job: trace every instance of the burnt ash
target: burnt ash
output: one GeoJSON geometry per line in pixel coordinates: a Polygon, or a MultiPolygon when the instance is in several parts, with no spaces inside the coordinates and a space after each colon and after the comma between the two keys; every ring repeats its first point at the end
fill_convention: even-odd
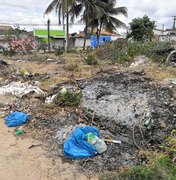
{"type": "MultiPolygon", "coordinates": [[[[84,124],[88,125],[92,125],[98,128],[104,138],[118,140],[122,142],[121,144],[117,144],[107,143],[108,149],[104,154],[89,159],[77,160],[72,160],[62,156],[63,162],[76,163],[80,164],[80,168],[90,170],[95,172],[107,170],[110,171],[123,167],[131,166],[135,164],[143,164],[148,159],[139,156],[139,150],[161,150],[159,146],[171,131],[172,129],[176,128],[176,106],[175,101],[176,97],[174,85],[156,83],[151,79],[145,76],[144,72],[135,72],[131,73],[101,74],[95,78],[78,82],[80,88],[83,94],[82,106],[78,110],[74,109],[55,107],[55,104],[44,108],[40,106],[45,103],[39,98],[24,98],[11,108],[15,110],[20,110],[27,113],[31,113],[31,120],[26,125],[32,129],[44,130],[45,129],[50,129],[50,136],[43,137],[43,141],[51,143],[58,143],[59,153],[63,147],[63,142],[56,138],[56,133],[64,129],[64,133],[67,129],[71,130],[70,126],[75,127],[81,119],[84,124]],[[150,120],[150,125],[146,127],[144,124],[148,120],[150,120]]],[[[57,88],[50,93],[52,94],[57,91],[57,88]]]]}

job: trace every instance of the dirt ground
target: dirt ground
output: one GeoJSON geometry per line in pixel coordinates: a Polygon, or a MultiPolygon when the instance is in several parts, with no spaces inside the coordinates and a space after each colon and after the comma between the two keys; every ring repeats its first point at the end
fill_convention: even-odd
{"type": "Polygon", "coordinates": [[[22,137],[18,137],[14,136],[14,128],[9,128],[4,124],[4,120],[0,118],[0,145],[1,143],[0,150],[0,179],[9,180],[38,180],[75,180],[73,179],[87,180],[87,177],[83,173],[79,172],[76,166],[65,163],[63,164],[61,160],[58,158],[54,160],[47,157],[47,152],[44,147],[43,142],[38,141],[31,138],[22,137]],[[43,145],[29,149],[28,148],[33,144],[35,145],[41,144],[43,145]]]}
{"type": "MultiPolygon", "coordinates": [[[[131,148],[135,149],[132,141],[130,146],[126,136],[127,132],[121,132],[118,127],[110,123],[111,129],[115,128],[115,133],[120,134],[118,138],[125,142],[121,148],[124,153],[114,151],[118,148],[119,149],[118,145],[108,144],[109,150],[107,154],[93,158],[92,161],[81,161],[77,162],[60,157],[57,148],[54,156],[51,155],[52,148],[48,148],[50,141],[55,141],[51,138],[49,139],[42,137],[37,140],[33,137],[40,137],[38,136],[33,136],[31,132],[42,132],[43,136],[47,136],[51,130],[52,134],[59,129],[56,128],[66,125],[79,123],[80,113],[75,111],[69,112],[65,109],[54,108],[45,105],[44,101],[37,96],[33,96],[18,98],[7,94],[7,96],[1,95],[0,98],[0,105],[4,106],[9,105],[10,109],[3,114],[2,115],[0,110],[0,116],[8,114],[11,111],[17,110],[31,115],[30,121],[24,127],[26,134],[19,136],[15,136],[15,129],[6,127],[4,123],[4,119],[0,117],[0,145],[0,179],[9,180],[56,180],[81,180],[91,179],[93,180],[98,179],[85,170],[92,168],[99,173],[102,170],[115,170],[117,167],[112,164],[118,164],[117,159],[121,155],[125,157],[123,162],[126,162],[130,155],[126,152],[131,148]],[[41,143],[41,145],[28,149],[32,145],[36,145],[41,143]],[[113,152],[117,156],[116,158],[112,157],[113,152]],[[70,123],[70,120],[76,119],[70,123]]],[[[120,75],[119,72],[126,72],[129,76],[128,78],[124,78],[123,85],[129,88],[129,87],[134,86],[134,93],[136,90],[136,81],[139,88],[141,86],[141,82],[145,85],[143,88],[149,87],[150,92],[152,88],[152,83],[159,82],[162,84],[163,80],[167,78],[176,78],[176,72],[175,68],[169,67],[168,68],[154,64],[146,65],[138,67],[132,69],[109,64],[109,62],[99,62],[99,64],[95,66],[87,66],[84,60],[85,54],[69,54],[58,57],[52,55],[54,54],[33,54],[35,55],[23,56],[17,56],[10,58],[5,58],[0,55],[0,59],[8,63],[10,65],[0,67],[0,85],[8,84],[9,82],[18,81],[27,82],[33,85],[38,81],[40,88],[49,94],[53,92],[51,87],[64,82],[77,85],[77,81],[85,80],[86,87],[89,79],[100,75],[100,80],[106,80],[108,73],[117,73],[114,76],[114,82],[118,81],[120,75]],[[147,78],[151,78],[149,84],[146,84],[147,78]],[[22,73],[26,70],[31,76],[22,73]],[[46,60],[49,58],[53,59],[50,61],[46,60]],[[131,74],[135,78],[130,78],[131,74]],[[142,77],[144,73],[146,77],[142,77]]],[[[162,96],[157,99],[162,99],[160,106],[158,109],[163,111],[163,108],[169,111],[171,102],[165,95],[165,89],[160,89],[152,96],[157,97],[158,91],[162,96]],[[168,104],[162,105],[168,101],[168,104]]],[[[104,89],[99,94],[103,97],[99,97],[100,103],[103,102],[101,98],[107,96],[112,95],[104,91],[106,84],[103,86],[97,86],[104,89]]],[[[99,119],[97,116],[97,121],[103,130],[109,129],[105,126],[107,125],[103,118],[99,119]]],[[[173,111],[170,115],[171,119],[175,118],[175,104],[171,103],[173,111]]],[[[158,118],[169,118],[165,116],[169,113],[164,111],[163,115],[158,118]]],[[[121,88],[121,83],[117,82],[117,87],[121,88]]],[[[168,85],[167,89],[174,86],[175,85],[168,85]]],[[[106,81],[111,83],[111,78],[106,81]]],[[[82,118],[80,122],[86,122],[82,118]]],[[[90,84],[95,81],[92,79],[90,84]]],[[[141,89],[141,93],[145,92],[141,89]]],[[[162,114],[160,110],[158,114],[162,114]]],[[[121,166],[121,162],[119,162],[119,166],[121,166]]]]}

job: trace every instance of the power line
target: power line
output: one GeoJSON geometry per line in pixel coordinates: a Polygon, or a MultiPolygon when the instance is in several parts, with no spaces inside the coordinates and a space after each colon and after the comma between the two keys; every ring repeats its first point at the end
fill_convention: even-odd
{"type": "MultiPolygon", "coordinates": [[[[23,26],[47,26],[47,24],[39,24],[25,23],[1,23],[0,21],[0,25],[7,25],[12,26],[16,25],[23,26]]],[[[78,25],[76,26],[80,25],[78,26],[82,25],[86,25],[82,23],[70,23],[69,25],[73,26],[71,25],[78,25]]],[[[50,26],[62,26],[64,25],[54,24],[50,24],[50,26]]]]}

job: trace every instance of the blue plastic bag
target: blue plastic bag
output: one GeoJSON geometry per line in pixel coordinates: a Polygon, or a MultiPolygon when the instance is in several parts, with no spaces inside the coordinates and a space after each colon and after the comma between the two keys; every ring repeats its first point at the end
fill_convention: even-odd
{"type": "Polygon", "coordinates": [[[21,112],[14,112],[9,115],[5,117],[6,123],[7,126],[10,127],[14,127],[19,126],[25,123],[29,118],[29,116],[21,112]]]}
{"type": "Polygon", "coordinates": [[[94,127],[88,126],[86,126],[82,128],[78,128],[72,133],[71,137],[70,137],[65,141],[64,146],[64,155],[71,158],[75,158],[75,159],[91,157],[97,155],[97,151],[94,146],[90,144],[87,140],[85,135],[90,132],[91,132],[97,136],[97,137],[101,138],[99,131],[94,127]]]}

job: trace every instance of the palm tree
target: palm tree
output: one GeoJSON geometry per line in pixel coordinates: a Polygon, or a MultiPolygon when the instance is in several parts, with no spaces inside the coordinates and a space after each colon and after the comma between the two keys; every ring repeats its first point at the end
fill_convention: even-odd
{"type": "Polygon", "coordinates": [[[116,30],[116,27],[126,27],[126,26],[123,22],[116,18],[114,16],[121,15],[127,16],[127,8],[125,7],[115,7],[116,3],[116,0],[100,0],[102,1],[107,4],[101,8],[104,8],[104,12],[102,16],[98,19],[97,30],[97,48],[99,45],[99,41],[101,33],[102,28],[109,32],[114,32],[112,31],[116,30]]]}
{"type": "Polygon", "coordinates": [[[93,22],[97,19],[95,18],[100,18],[104,12],[103,8],[101,8],[105,6],[105,3],[100,0],[77,0],[77,4],[73,7],[72,6],[71,13],[71,20],[74,21],[74,19],[78,17],[81,13],[82,11],[82,15],[80,21],[84,22],[86,24],[85,27],[84,31],[85,35],[83,47],[83,50],[85,50],[86,41],[87,37],[87,31],[89,27],[93,27],[94,25],[94,23],[93,22]]]}
{"type": "Polygon", "coordinates": [[[67,38],[67,42],[66,40],[67,44],[67,51],[69,47],[69,12],[73,5],[74,6],[76,2],[76,0],[53,0],[49,5],[46,10],[45,9],[44,15],[48,14],[52,11],[55,10],[58,14],[58,18],[59,24],[63,23],[63,28],[65,31],[65,24],[64,26],[65,20],[66,17],[66,25],[67,31],[66,29],[67,38]],[[62,21],[61,19],[62,17],[62,21]]]}

